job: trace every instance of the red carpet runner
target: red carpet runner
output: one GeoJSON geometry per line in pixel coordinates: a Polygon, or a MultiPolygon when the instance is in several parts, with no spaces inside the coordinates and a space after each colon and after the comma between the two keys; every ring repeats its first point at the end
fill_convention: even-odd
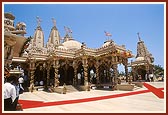
{"type": "Polygon", "coordinates": [[[144,83],[144,86],[148,88],[148,90],[136,91],[126,93],[111,95],[106,96],[94,97],[81,99],[67,100],[62,101],[50,102],[35,101],[23,100],[19,100],[19,103],[22,104],[22,108],[24,109],[33,108],[39,107],[50,106],[60,105],[69,104],[79,103],[86,102],[95,101],[107,99],[114,98],[122,97],[127,96],[139,94],[148,93],[148,92],[152,92],[160,98],[164,98],[164,92],[160,90],[162,90],[165,88],[158,88],[158,89],[148,84],[144,83]]]}
{"type": "Polygon", "coordinates": [[[147,88],[158,97],[163,99],[164,97],[164,92],[161,90],[157,88],[152,86],[152,85],[145,83],[142,84],[147,88]]]}

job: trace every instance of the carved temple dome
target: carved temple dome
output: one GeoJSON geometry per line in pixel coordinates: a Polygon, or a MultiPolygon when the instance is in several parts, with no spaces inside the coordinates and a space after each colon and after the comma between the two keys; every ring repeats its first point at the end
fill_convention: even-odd
{"type": "Polygon", "coordinates": [[[58,50],[59,49],[67,50],[69,48],[67,48],[61,44],[61,45],[58,46],[58,50]]]}
{"type": "Polygon", "coordinates": [[[143,61],[144,59],[144,57],[137,57],[135,61],[143,61]]]}
{"type": "Polygon", "coordinates": [[[23,22],[19,22],[15,25],[19,24],[25,26],[27,25],[23,22]]]}
{"type": "Polygon", "coordinates": [[[105,41],[103,45],[102,46],[102,47],[106,47],[110,45],[111,43],[115,43],[114,42],[113,40],[108,40],[106,41],[105,41]]]}
{"type": "Polygon", "coordinates": [[[5,18],[7,18],[13,20],[15,19],[15,16],[11,13],[6,13],[4,14],[5,18]]]}
{"type": "Polygon", "coordinates": [[[79,42],[72,39],[67,41],[63,43],[62,43],[64,47],[68,48],[69,49],[80,49],[82,44],[79,42]]]}

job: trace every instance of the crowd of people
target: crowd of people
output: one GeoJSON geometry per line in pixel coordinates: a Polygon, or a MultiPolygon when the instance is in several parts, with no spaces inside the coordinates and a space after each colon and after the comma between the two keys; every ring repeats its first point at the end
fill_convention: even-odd
{"type": "Polygon", "coordinates": [[[23,84],[23,80],[22,76],[19,77],[14,75],[10,75],[9,70],[6,68],[5,67],[4,74],[4,111],[16,111],[17,109],[18,104],[19,106],[18,99],[19,101],[19,96],[22,92],[23,94],[24,89],[22,85],[23,84]]]}

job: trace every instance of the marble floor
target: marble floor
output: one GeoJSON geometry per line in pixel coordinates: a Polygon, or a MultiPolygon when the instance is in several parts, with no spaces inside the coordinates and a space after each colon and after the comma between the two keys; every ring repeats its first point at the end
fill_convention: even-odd
{"type": "Polygon", "coordinates": [[[164,83],[165,82],[145,82],[148,84],[158,89],[162,92],[164,92],[164,98],[160,98],[156,95],[150,90],[148,88],[144,86],[141,88],[136,88],[132,91],[123,91],[117,90],[113,91],[101,90],[96,90],[84,91],[68,93],[64,94],[54,93],[50,93],[43,91],[27,92],[23,92],[25,93],[21,94],[19,100],[23,107],[23,111],[15,111],[18,113],[71,113],[165,113],[166,111],[166,87],[164,83]],[[26,102],[28,103],[23,103],[26,102]]]}

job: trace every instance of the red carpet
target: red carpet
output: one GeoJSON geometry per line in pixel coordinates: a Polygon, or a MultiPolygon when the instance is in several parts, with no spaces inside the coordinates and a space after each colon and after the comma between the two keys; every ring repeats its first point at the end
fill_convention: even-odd
{"type": "Polygon", "coordinates": [[[163,99],[164,97],[164,92],[161,90],[157,88],[152,86],[152,85],[145,83],[142,84],[147,88],[158,97],[163,99]]]}
{"type": "MultiPolygon", "coordinates": [[[[153,93],[153,89],[151,88],[148,89],[150,90],[135,91],[126,93],[111,95],[106,96],[94,97],[81,99],[69,100],[60,101],[52,102],[48,102],[36,101],[20,100],[19,101],[20,104],[22,104],[22,108],[24,109],[31,108],[41,107],[48,106],[53,106],[58,105],[71,104],[78,103],[87,102],[101,100],[115,98],[127,96],[139,94],[151,92],[152,91],[153,93]]],[[[160,91],[164,89],[165,88],[159,88],[158,90],[160,91]]],[[[147,87],[149,87],[148,84],[147,87]]],[[[145,85],[146,87],[146,84],[145,85]]]]}

